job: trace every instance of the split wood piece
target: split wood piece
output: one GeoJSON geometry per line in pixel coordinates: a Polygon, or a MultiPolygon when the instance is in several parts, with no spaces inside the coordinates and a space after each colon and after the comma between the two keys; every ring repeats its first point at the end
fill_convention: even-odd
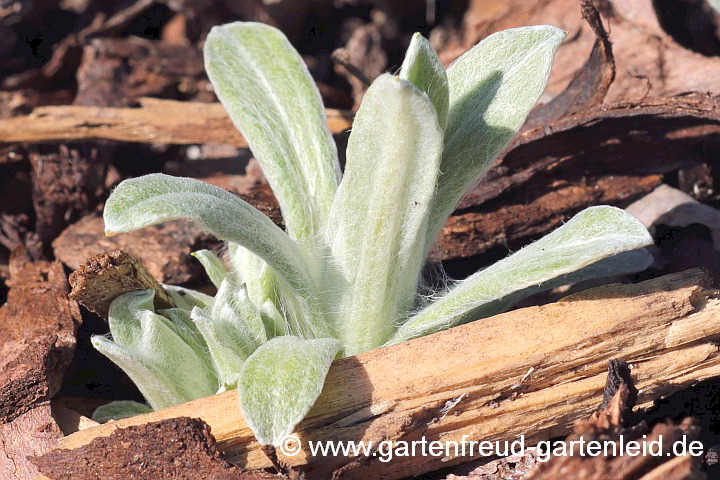
{"type": "MultiPolygon", "coordinates": [[[[720,357],[715,342],[720,334],[720,303],[707,288],[709,277],[698,269],[650,280],[636,285],[609,285],[573,295],[557,303],[513,311],[405,343],[338,360],[331,367],[322,394],[297,431],[304,450],[295,457],[279,455],[282,462],[305,469],[309,478],[374,478],[395,479],[426,472],[472,459],[455,455],[399,457],[386,464],[377,458],[310,457],[307,441],[373,441],[376,447],[381,440],[426,440],[459,441],[466,435],[469,440],[504,441],[526,434],[526,445],[568,433],[574,421],[589,416],[602,402],[608,359],[617,358],[630,362],[642,403],[647,403],[704,379],[720,376],[720,357]]],[[[77,448],[123,427],[187,415],[198,416],[210,425],[227,460],[249,469],[269,467],[271,463],[256,442],[239,409],[236,392],[229,392],[152,413],[107,424],[72,434],[59,442],[59,448],[77,448]]]]}
{"type": "MultiPolygon", "coordinates": [[[[63,141],[100,138],[126,142],[144,142],[174,144],[193,144],[216,143],[248,148],[247,141],[234,126],[220,103],[213,104],[144,98],[140,102],[141,108],[112,108],[77,106],[50,106],[37,108],[28,116],[0,119],[0,138],[3,143],[32,142],[59,140],[63,141]]],[[[351,121],[348,113],[339,110],[327,109],[328,122],[331,133],[342,133],[350,127],[351,121]]]]}
{"type": "Polygon", "coordinates": [[[87,308],[107,319],[111,302],[121,294],[133,291],[151,289],[155,291],[155,306],[160,309],[171,308],[175,305],[161,285],[137,260],[127,253],[118,250],[109,254],[100,254],[91,258],[78,270],[70,275],[69,281],[72,288],[70,297],[87,308]]]}

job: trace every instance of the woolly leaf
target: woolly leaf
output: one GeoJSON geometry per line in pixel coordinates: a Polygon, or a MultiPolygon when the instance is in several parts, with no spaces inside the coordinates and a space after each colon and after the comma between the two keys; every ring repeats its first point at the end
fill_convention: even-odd
{"type": "Polygon", "coordinates": [[[449,104],[449,92],[447,75],[445,69],[431,45],[420,33],[415,33],[407,50],[400,72],[399,77],[408,81],[427,94],[435,107],[438,122],[442,128],[446,127],[449,104]]]}
{"type": "Polygon", "coordinates": [[[301,239],[318,233],[325,224],[338,183],[340,174],[336,147],[328,128],[326,115],[320,95],[303,60],[280,31],[270,26],[257,23],[236,22],[212,28],[204,44],[205,67],[217,95],[237,127],[248,141],[254,155],[260,163],[278,201],[290,235],[301,239]]]}
{"type": "Polygon", "coordinates": [[[428,211],[435,187],[442,148],[442,133],[432,104],[426,95],[409,82],[385,73],[376,79],[365,94],[348,141],[346,170],[331,210],[328,232],[332,253],[339,275],[326,275],[330,288],[337,288],[338,305],[334,308],[345,353],[349,355],[371,349],[385,342],[392,333],[397,319],[402,317],[413,304],[423,260],[423,244],[426,232],[428,211]]]}
{"type": "Polygon", "coordinates": [[[277,307],[279,303],[277,296],[277,283],[273,270],[264,260],[240,245],[230,242],[227,247],[234,274],[238,284],[245,284],[250,300],[259,310],[265,326],[268,338],[289,333],[284,319],[277,307]]]}
{"type": "Polygon", "coordinates": [[[283,438],[291,434],[296,425],[304,418],[320,394],[331,363],[340,348],[339,342],[334,339],[320,339],[306,340],[293,336],[284,336],[271,339],[252,354],[247,360],[243,368],[239,385],[239,393],[240,403],[248,424],[261,444],[278,446],[283,438]]]}
{"type": "Polygon", "coordinates": [[[133,401],[121,400],[123,401],[115,401],[96,408],[91,419],[99,423],[105,423],[135,416],[152,412],[154,410],[148,405],[133,401]]]}
{"type": "Polygon", "coordinates": [[[162,318],[168,320],[168,325],[196,352],[198,356],[205,360],[212,369],[212,363],[208,353],[208,347],[203,336],[200,332],[192,319],[191,319],[189,310],[180,308],[163,309],[158,312],[162,318]]]}
{"type": "Polygon", "coordinates": [[[450,102],[441,170],[430,216],[425,252],[429,250],[437,234],[465,192],[490,166],[500,152],[517,133],[545,88],[556,50],[565,38],[565,32],[555,27],[545,25],[504,30],[489,36],[453,63],[447,71],[450,95],[450,102]]]}
{"type": "Polygon", "coordinates": [[[453,288],[449,293],[419,312],[404,323],[389,343],[396,343],[442,330],[477,319],[496,310],[498,305],[507,306],[506,297],[511,296],[513,301],[520,300],[516,292],[534,293],[538,289],[530,288],[544,283],[549,288],[563,283],[560,277],[575,272],[569,280],[574,281],[617,273],[614,269],[623,270],[623,265],[604,264],[606,271],[597,268],[590,268],[583,273],[581,269],[612,255],[637,249],[652,244],[652,239],[641,222],[623,210],[607,206],[589,208],[579,213],[563,226],[512,255],[473,275],[453,288]]]}
{"type": "Polygon", "coordinates": [[[205,396],[214,394],[217,389],[218,381],[207,360],[201,357],[177,332],[174,325],[167,319],[154,313],[152,309],[139,309],[151,302],[153,290],[128,293],[120,296],[111,303],[108,320],[113,340],[94,335],[91,340],[94,347],[126,372],[136,385],[153,409],[157,410],[205,396]]]}
{"type": "Polygon", "coordinates": [[[220,284],[227,276],[227,271],[224,262],[219,257],[209,250],[203,249],[191,253],[191,255],[199,260],[211,281],[216,286],[214,287],[219,288],[220,284]]]}
{"type": "MultiPolygon", "coordinates": [[[[106,234],[131,231],[165,221],[181,218],[187,218],[195,221],[218,238],[243,245],[265,260],[297,294],[301,303],[315,300],[315,278],[308,268],[304,254],[291,239],[266,216],[250,205],[227,191],[195,179],[179,178],[161,174],[153,174],[123,181],[112,193],[105,205],[104,216],[106,234]]],[[[321,337],[323,323],[320,313],[314,311],[311,306],[304,306],[301,314],[307,322],[316,322],[310,330],[321,337]]]]}
{"type": "Polygon", "coordinates": [[[217,374],[222,384],[228,387],[236,385],[244,361],[261,345],[266,342],[266,335],[265,328],[259,313],[249,299],[245,288],[236,286],[226,279],[221,284],[211,307],[207,309],[194,308],[190,315],[192,319],[203,336],[207,345],[217,374]]]}
{"type": "Polygon", "coordinates": [[[175,305],[180,309],[189,310],[196,306],[203,308],[211,304],[213,297],[198,291],[174,285],[162,284],[163,287],[175,305]]]}

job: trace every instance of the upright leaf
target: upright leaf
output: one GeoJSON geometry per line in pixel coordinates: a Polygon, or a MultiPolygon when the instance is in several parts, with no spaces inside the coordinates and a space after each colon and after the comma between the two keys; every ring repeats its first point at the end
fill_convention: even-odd
{"type": "Polygon", "coordinates": [[[233,274],[239,284],[246,286],[249,298],[258,309],[265,325],[268,338],[288,334],[288,329],[284,318],[278,309],[280,302],[278,298],[278,285],[272,268],[262,259],[249,250],[230,241],[228,245],[228,251],[233,270],[233,274]]]}
{"type": "Polygon", "coordinates": [[[190,253],[191,255],[199,260],[213,284],[218,288],[227,275],[227,271],[224,264],[223,260],[210,250],[204,249],[190,253]]]}
{"type": "Polygon", "coordinates": [[[295,427],[306,415],[320,394],[329,368],[340,347],[339,343],[333,339],[304,340],[294,336],[283,336],[271,339],[252,354],[245,363],[238,388],[241,406],[248,424],[261,444],[279,446],[280,442],[293,431],[295,427]]]}
{"type": "Polygon", "coordinates": [[[336,148],[328,128],[326,115],[320,95],[301,57],[279,30],[265,24],[237,22],[212,28],[205,42],[204,50],[206,70],[217,95],[237,127],[248,141],[254,155],[260,163],[278,201],[291,237],[303,238],[316,234],[324,227],[338,183],[340,172],[336,148]]]}
{"type": "Polygon", "coordinates": [[[190,315],[204,338],[217,373],[219,379],[226,387],[234,387],[240,374],[244,361],[261,345],[267,340],[265,328],[259,313],[249,299],[245,288],[236,286],[226,279],[222,282],[214,299],[212,306],[206,309],[194,308],[190,315]]]}
{"type": "Polygon", "coordinates": [[[544,283],[547,288],[563,283],[561,281],[546,283],[575,272],[567,281],[579,281],[583,279],[610,275],[624,270],[621,264],[605,264],[606,270],[596,268],[582,269],[610,256],[640,248],[652,244],[652,239],[641,222],[621,209],[607,206],[589,208],[579,213],[563,226],[512,255],[473,275],[461,282],[446,295],[419,312],[404,323],[389,343],[397,343],[445,329],[480,318],[485,315],[497,311],[497,301],[503,306],[509,306],[506,297],[511,296],[512,301],[519,300],[518,292],[533,293],[538,289],[525,290],[544,283]]]}
{"type": "Polygon", "coordinates": [[[426,231],[428,211],[435,187],[442,148],[442,133],[432,104],[426,95],[408,81],[386,74],[377,78],[366,93],[356,116],[348,144],[346,170],[331,210],[328,232],[334,262],[340,278],[328,275],[329,288],[337,288],[338,305],[332,309],[336,314],[338,330],[346,355],[371,349],[385,342],[393,332],[396,323],[412,306],[423,261],[423,243],[426,231]]]}
{"type": "Polygon", "coordinates": [[[165,221],[183,218],[192,219],[218,238],[234,242],[244,246],[266,261],[283,282],[290,286],[288,296],[295,294],[296,298],[287,298],[300,306],[295,309],[297,316],[294,320],[303,326],[309,336],[321,337],[328,334],[323,309],[316,305],[317,297],[317,274],[310,269],[305,255],[289,237],[266,216],[236,196],[222,189],[195,179],[181,178],[160,174],[153,174],[123,181],[112,193],[105,205],[104,216],[106,234],[131,231],[165,221]]]}
{"type": "Polygon", "coordinates": [[[174,285],[166,284],[161,284],[173,302],[177,307],[188,311],[196,306],[203,308],[211,304],[213,297],[198,291],[174,285]]]}
{"type": "Polygon", "coordinates": [[[446,127],[449,104],[449,91],[447,74],[436,53],[428,41],[419,33],[415,33],[408,48],[399,74],[400,78],[407,80],[426,93],[434,105],[439,123],[442,128],[446,127]]]}
{"type": "Polygon", "coordinates": [[[426,246],[427,251],[464,193],[490,166],[500,152],[517,133],[545,88],[556,50],[565,37],[565,32],[555,27],[545,25],[504,30],[489,36],[453,63],[447,71],[450,94],[450,103],[441,171],[430,217],[426,246]]]}

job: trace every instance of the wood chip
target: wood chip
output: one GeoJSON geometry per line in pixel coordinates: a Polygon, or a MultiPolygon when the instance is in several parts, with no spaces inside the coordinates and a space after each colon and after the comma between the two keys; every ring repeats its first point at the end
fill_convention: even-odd
{"type": "Polygon", "coordinates": [[[63,231],[52,243],[55,256],[73,270],[78,270],[94,255],[107,254],[119,250],[126,252],[144,265],[148,273],[162,283],[183,284],[204,278],[204,272],[201,265],[189,255],[192,251],[219,246],[220,242],[194,225],[191,221],[181,220],[166,222],[133,232],[121,234],[110,237],[105,237],[103,218],[98,214],[93,213],[83,218],[63,231]]]}
{"type": "Polygon", "coordinates": [[[16,249],[11,257],[8,302],[0,308],[0,423],[10,422],[31,409],[39,402],[48,400],[59,390],[65,369],[71,360],[75,346],[75,332],[82,318],[77,304],[68,298],[67,280],[62,265],[58,262],[31,262],[23,249],[16,249]]]}
{"type": "Polygon", "coordinates": [[[99,254],[91,258],[75,272],[70,275],[69,282],[73,288],[69,296],[90,310],[107,319],[111,302],[120,295],[133,291],[151,289],[155,291],[154,301],[157,309],[173,308],[173,302],[158,281],[150,275],[140,262],[127,253],[118,250],[107,254],[99,254]]]}
{"type": "Polygon", "coordinates": [[[219,454],[208,425],[199,419],[182,417],[116,430],[111,436],[97,439],[83,448],[74,450],[58,450],[30,459],[42,473],[53,480],[118,480],[198,480],[202,479],[225,480],[279,480],[283,478],[261,472],[246,472],[227,463],[219,454]]]}
{"type": "Polygon", "coordinates": [[[29,461],[28,457],[45,454],[54,448],[58,439],[62,437],[62,433],[53,419],[50,404],[46,402],[26,412],[8,423],[0,424],[0,478],[7,480],[34,480],[40,473],[36,467],[29,461]]]}

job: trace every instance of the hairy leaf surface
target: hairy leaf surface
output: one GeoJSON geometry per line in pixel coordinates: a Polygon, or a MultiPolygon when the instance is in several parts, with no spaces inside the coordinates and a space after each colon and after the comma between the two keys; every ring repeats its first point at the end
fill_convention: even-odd
{"type": "Polygon", "coordinates": [[[399,74],[400,78],[409,81],[428,95],[434,106],[436,111],[438,122],[443,129],[446,125],[449,106],[449,91],[447,74],[436,53],[428,41],[419,33],[415,33],[408,48],[399,74]]]}
{"type": "Polygon", "coordinates": [[[506,30],[490,35],[454,62],[447,71],[450,95],[448,119],[445,134],[445,145],[440,176],[431,214],[426,242],[426,252],[465,192],[490,166],[500,152],[517,133],[545,88],[556,50],[566,36],[564,31],[552,26],[543,25],[506,30]]]}
{"type": "Polygon", "coordinates": [[[243,200],[222,189],[198,180],[174,177],[161,174],[153,174],[123,181],[113,192],[105,205],[104,216],[106,233],[127,232],[165,221],[184,218],[193,220],[218,238],[243,245],[267,262],[293,291],[286,290],[286,296],[297,295],[284,300],[300,305],[295,310],[295,320],[309,336],[321,337],[327,334],[323,313],[314,304],[317,300],[317,285],[316,276],[308,267],[306,256],[291,239],[266,216],[243,200]]]}
{"type": "MultiPolygon", "coordinates": [[[[390,343],[396,343],[432,333],[475,320],[488,313],[495,313],[496,307],[489,312],[482,310],[496,302],[503,303],[503,299],[513,294],[575,272],[570,280],[574,281],[617,273],[610,268],[606,271],[591,268],[585,271],[586,277],[580,277],[582,269],[612,255],[637,249],[652,244],[653,240],[642,223],[630,214],[616,207],[602,206],[589,208],[579,213],[564,225],[523,249],[462,281],[446,295],[419,312],[402,325],[390,343]]],[[[562,283],[554,282],[548,284],[548,288],[562,283]]],[[[615,267],[622,270],[622,264],[615,267]]],[[[515,296],[514,301],[520,300],[515,296]]]]}
{"type": "Polygon", "coordinates": [[[216,288],[219,288],[220,284],[226,277],[228,272],[222,259],[211,251],[206,249],[202,249],[191,253],[192,256],[198,259],[202,265],[209,278],[216,288]]]}
{"type": "Polygon", "coordinates": [[[290,235],[301,238],[317,234],[325,224],[338,183],[340,172],[336,147],[328,128],[326,115],[319,92],[312,79],[304,62],[281,31],[273,27],[259,23],[238,22],[212,28],[204,44],[205,67],[217,95],[237,127],[247,139],[253,153],[261,165],[279,203],[290,235]]]}
{"type": "Polygon", "coordinates": [[[227,386],[234,386],[237,382],[244,361],[261,345],[267,340],[265,328],[259,313],[249,299],[245,288],[236,286],[226,279],[221,284],[210,308],[204,309],[194,308],[190,315],[204,338],[220,381],[227,386]]]}
{"type": "Polygon", "coordinates": [[[438,123],[434,108],[428,97],[410,82],[385,74],[376,79],[366,93],[356,116],[348,144],[346,170],[331,211],[328,233],[334,262],[339,272],[338,278],[329,274],[329,289],[336,288],[339,302],[334,310],[346,355],[371,349],[385,342],[393,332],[397,320],[412,306],[423,261],[423,249],[429,208],[435,187],[442,148],[442,130],[438,123]]]}
{"type": "Polygon", "coordinates": [[[306,415],[320,394],[331,363],[341,346],[336,339],[322,339],[304,340],[294,336],[282,336],[273,338],[255,351],[245,362],[238,387],[241,406],[249,425],[260,443],[276,446],[285,438],[306,415]]]}

